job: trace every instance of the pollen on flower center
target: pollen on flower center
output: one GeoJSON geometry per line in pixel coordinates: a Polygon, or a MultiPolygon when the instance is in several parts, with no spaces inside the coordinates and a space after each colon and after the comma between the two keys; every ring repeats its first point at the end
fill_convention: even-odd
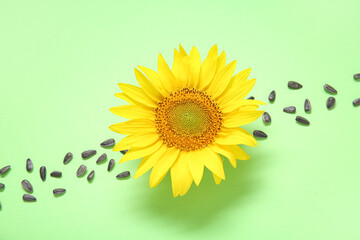
{"type": "Polygon", "coordinates": [[[156,126],[158,132],[160,137],[169,148],[173,146],[183,151],[192,151],[204,148],[214,141],[215,137],[221,128],[222,122],[222,113],[214,100],[203,91],[195,89],[184,88],[171,93],[163,101],[158,103],[158,107],[154,109],[156,126]]]}

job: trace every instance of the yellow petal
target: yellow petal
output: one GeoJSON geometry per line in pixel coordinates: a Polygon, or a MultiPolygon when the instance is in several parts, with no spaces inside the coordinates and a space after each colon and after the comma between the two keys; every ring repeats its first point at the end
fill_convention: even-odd
{"type": "Polygon", "coordinates": [[[188,191],[192,183],[192,178],[187,164],[188,158],[183,159],[182,156],[181,151],[179,155],[179,156],[170,169],[173,194],[175,198],[179,193],[181,197],[182,196],[188,191]]]}
{"type": "Polygon", "coordinates": [[[155,165],[159,159],[162,159],[167,147],[164,143],[157,151],[152,154],[148,156],[144,157],[139,166],[134,177],[135,179],[141,176],[155,165]]]}
{"type": "Polygon", "coordinates": [[[177,158],[179,154],[180,150],[173,147],[172,148],[168,148],[161,159],[159,159],[159,160],[152,169],[150,176],[150,186],[152,189],[156,183],[169,169],[173,164],[177,158]]]}
{"type": "Polygon", "coordinates": [[[215,139],[215,143],[222,145],[226,145],[243,144],[254,147],[255,146],[254,139],[253,137],[243,132],[241,128],[233,128],[228,132],[221,132],[217,138],[215,139]]]}
{"type": "Polygon", "coordinates": [[[143,91],[149,96],[153,99],[158,102],[163,100],[163,96],[153,85],[140,71],[135,68],[135,70],[134,68],[136,78],[143,91]]]}
{"type": "Polygon", "coordinates": [[[237,94],[232,97],[230,96],[232,95],[224,95],[224,94],[218,99],[219,105],[223,107],[223,108],[227,108],[231,106],[234,107],[234,104],[244,99],[244,97],[248,95],[248,94],[256,83],[256,79],[252,79],[245,82],[245,83],[241,85],[240,89],[237,89],[237,94]]]}
{"type": "Polygon", "coordinates": [[[201,61],[200,55],[196,47],[193,47],[189,55],[189,62],[191,73],[191,82],[189,83],[189,87],[194,88],[196,88],[198,84],[200,71],[201,61]]]}
{"type": "Polygon", "coordinates": [[[252,100],[246,99],[237,98],[230,100],[228,103],[224,104],[220,104],[219,109],[223,112],[224,116],[228,114],[230,114],[234,112],[238,112],[235,110],[242,111],[246,111],[246,107],[249,106],[256,106],[256,110],[258,106],[256,105],[265,105],[267,104],[263,102],[258,100],[252,100]]]}
{"type": "Polygon", "coordinates": [[[220,156],[216,153],[210,148],[206,147],[207,148],[202,149],[201,154],[204,164],[209,170],[213,172],[218,176],[223,179],[225,179],[224,168],[223,170],[222,162],[220,156]]]}
{"type": "Polygon", "coordinates": [[[152,110],[153,108],[154,107],[149,107],[149,106],[139,102],[135,100],[126,94],[122,92],[118,93],[116,93],[115,96],[126,101],[132,105],[135,105],[140,106],[144,108],[152,110]]]}
{"type": "Polygon", "coordinates": [[[156,107],[156,101],[154,100],[145,93],[141,88],[134,86],[130,84],[122,83],[118,83],[119,86],[124,93],[133,99],[147,106],[152,107],[156,107]]]}
{"type": "Polygon", "coordinates": [[[225,67],[226,62],[226,58],[225,51],[223,51],[219,56],[217,60],[217,64],[215,74],[216,74],[225,67]]]}
{"type": "Polygon", "coordinates": [[[264,113],[264,111],[237,111],[239,112],[235,112],[227,114],[223,119],[223,123],[222,126],[225,127],[229,128],[236,127],[240,126],[245,125],[254,121],[264,113]]]}
{"type": "Polygon", "coordinates": [[[231,99],[232,98],[237,95],[239,90],[244,83],[245,81],[248,77],[251,71],[251,67],[240,72],[232,77],[229,83],[224,91],[222,95],[231,99]]]}
{"type": "Polygon", "coordinates": [[[169,91],[166,90],[162,82],[161,81],[159,74],[153,70],[149,68],[142,66],[138,66],[141,71],[145,73],[145,74],[150,80],[154,86],[162,95],[163,96],[167,96],[169,92],[169,91]]]}
{"type": "Polygon", "coordinates": [[[150,132],[155,132],[156,128],[155,126],[155,122],[151,120],[140,118],[142,119],[134,119],[127,121],[111,125],[109,129],[115,132],[126,135],[130,135],[139,133],[150,132]]]}
{"type": "Polygon", "coordinates": [[[214,180],[216,184],[220,184],[221,182],[221,178],[216,175],[217,174],[212,173],[214,180]]]}
{"type": "Polygon", "coordinates": [[[135,105],[123,105],[119,106],[110,108],[110,111],[118,116],[130,119],[143,118],[150,118],[154,119],[155,117],[154,113],[148,109],[135,105]]]}
{"type": "Polygon", "coordinates": [[[236,161],[235,156],[228,147],[229,145],[220,145],[216,143],[214,143],[208,146],[215,152],[223,155],[228,158],[229,161],[234,168],[236,168],[236,161]]]}
{"type": "Polygon", "coordinates": [[[120,151],[132,148],[133,147],[144,147],[154,143],[155,142],[159,139],[159,135],[156,133],[138,133],[140,134],[131,135],[127,136],[124,138],[114,146],[113,151],[120,151]]]}
{"type": "Polygon", "coordinates": [[[180,89],[186,87],[187,83],[187,75],[188,77],[187,69],[185,65],[179,52],[175,49],[174,52],[174,59],[172,68],[172,72],[176,80],[175,85],[177,89],[180,88],[180,89]]]}
{"type": "Polygon", "coordinates": [[[181,58],[184,64],[187,71],[187,82],[185,87],[189,87],[192,81],[192,75],[190,66],[189,62],[189,58],[186,52],[183,47],[182,47],[180,43],[179,46],[179,52],[181,56],[181,58]]]}
{"type": "Polygon", "coordinates": [[[207,86],[209,85],[213,78],[216,70],[217,58],[217,45],[214,45],[210,50],[207,57],[201,65],[200,70],[199,81],[197,87],[199,89],[203,89],[207,86]]]}
{"type": "Polygon", "coordinates": [[[187,161],[190,172],[194,181],[197,186],[199,185],[203,176],[204,164],[204,159],[202,159],[201,150],[197,150],[195,151],[187,152],[183,152],[183,156],[189,160],[187,161]]]}
{"type": "Polygon", "coordinates": [[[158,70],[161,81],[163,84],[166,90],[170,92],[175,89],[175,86],[176,80],[173,74],[170,69],[165,60],[161,54],[159,54],[158,61],[158,70]]]}
{"type": "Polygon", "coordinates": [[[154,144],[144,147],[134,147],[130,148],[130,150],[126,152],[122,158],[121,158],[119,163],[123,163],[127,161],[132,160],[139,159],[139,158],[147,156],[153,153],[159,149],[163,143],[163,141],[161,140],[159,140],[154,143],[154,144]]]}

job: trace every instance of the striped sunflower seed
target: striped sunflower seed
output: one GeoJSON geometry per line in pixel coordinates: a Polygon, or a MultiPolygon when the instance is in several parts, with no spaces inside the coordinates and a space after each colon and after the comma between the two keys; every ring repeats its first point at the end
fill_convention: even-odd
{"type": "Polygon", "coordinates": [[[62,177],[62,172],[60,171],[54,171],[50,173],[50,176],[55,178],[59,178],[62,177]]]}
{"type": "Polygon", "coordinates": [[[268,98],[269,101],[272,102],[274,101],[276,97],[276,93],[274,89],[273,92],[272,90],[268,98]]]}
{"type": "Polygon", "coordinates": [[[360,73],[356,74],[355,73],[353,77],[355,80],[359,80],[360,78],[360,73]]]}
{"type": "Polygon", "coordinates": [[[89,182],[93,179],[95,171],[94,173],[94,170],[92,170],[87,177],[87,179],[89,182]]]}
{"type": "Polygon", "coordinates": [[[86,159],[89,158],[97,153],[96,150],[88,150],[83,152],[82,153],[82,158],[86,159]]]}
{"type": "Polygon", "coordinates": [[[66,189],[62,188],[58,188],[53,190],[53,193],[56,197],[56,195],[60,195],[66,192],[66,189]]]}
{"type": "Polygon", "coordinates": [[[116,176],[116,178],[118,178],[119,179],[128,177],[130,174],[130,172],[129,171],[125,171],[121,173],[116,176]]]}
{"type": "Polygon", "coordinates": [[[295,120],[299,123],[300,123],[304,125],[310,125],[310,123],[306,118],[299,116],[297,116],[295,120]]]}
{"type": "Polygon", "coordinates": [[[106,160],[107,156],[104,152],[97,160],[96,163],[99,164],[104,161],[106,160]]]}
{"type": "Polygon", "coordinates": [[[79,177],[82,176],[86,172],[87,168],[85,165],[81,165],[78,169],[76,174],[78,178],[79,177]]]}
{"type": "Polygon", "coordinates": [[[305,112],[307,112],[311,111],[311,105],[309,99],[306,99],[304,105],[305,112]]]}
{"type": "Polygon", "coordinates": [[[110,139],[108,139],[104,141],[99,145],[102,147],[110,147],[114,145],[115,144],[115,140],[112,138],[110,139]]]}
{"type": "Polygon", "coordinates": [[[0,169],[0,175],[3,175],[4,174],[11,168],[9,164],[8,166],[6,166],[0,169]]]}
{"type": "Polygon", "coordinates": [[[0,189],[4,189],[5,188],[5,184],[1,183],[0,184],[0,189]]]}
{"type": "Polygon", "coordinates": [[[33,164],[30,158],[28,158],[26,162],[26,168],[27,172],[31,172],[33,169],[33,164]]]}
{"type": "Polygon", "coordinates": [[[302,85],[300,83],[293,81],[289,81],[288,83],[288,87],[292,89],[298,89],[302,88],[302,85]]]}
{"type": "Polygon", "coordinates": [[[37,199],[32,195],[28,194],[24,194],[23,196],[23,200],[27,202],[35,202],[37,199]]]}
{"type": "Polygon", "coordinates": [[[324,88],[327,92],[337,94],[337,90],[331,86],[327,84],[326,84],[323,86],[324,88]]]}
{"type": "Polygon", "coordinates": [[[262,131],[258,130],[254,130],[253,132],[253,136],[255,137],[262,138],[267,138],[267,134],[262,131]]]}
{"type": "Polygon", "coordinates": [[[113,169],[115,161],[113,160],[115,159],[111,159],[109,162],[107,170],[109,172],[113,169]]]}
{"type": "Polygon", "coordinates": [[[360,98],[356,98],[358,99],[353,100],[353,105],[355,106],[359,106],[360,104],[360,98]]]}
{"type": "Polygon", "coordinates": [[[334,97],[329,97],[327,100],[326,105],[328,109],[332,109],[334,106],[336,101],[334,97]]]}
{"type": "Polygon", "coordinates": [[[72,160],[73,156],[74,155],[70,152],[68,152],[65,156],[63,162],[64,165],[68,163],[72,160]]]}
{"type": "Polygon", "coordinates": [[[290,107],[285,107],[283,110],[284,112],[289,113],[295,113],[296,111],[296,107],[294,106],[288,106],[290,107]]]}
{"type": "Polygon", "coordinates": [[[269,112],[264,112],[262,116],[263,122],[266,123],[271,123],[271,118],[269,114],[267,113],[269,112]]]}
{"type": "Polygon", "coordinates": [[[119,151],[123,154],[125,154],[129,151],[127,150],[126,150],[119,151]]]}
{"type": "Polygon", "coordinates": [[[28,180],[24,179],[21,183],[22,187],[28,192],[31,193],[33,192],[33,188],[31,184],[28,180]]]}
{"type": "Polygon", "coordinates": [[[248,98],[246,99],[252,100],[256,99],[252,96],[251,96],[248,98]]]}
{"type": "Polygon", "coordinates": [[[40,169],[40,176],[43,182],[44,180],[45,182],[46,176],[46,167],[44,166],[43,165],[40,169]]]}

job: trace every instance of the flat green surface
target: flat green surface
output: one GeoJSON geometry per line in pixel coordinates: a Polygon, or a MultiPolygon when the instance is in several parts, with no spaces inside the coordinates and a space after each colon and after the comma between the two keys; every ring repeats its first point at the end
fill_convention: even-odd
{"type": "Polygon", "coordinates": [[[225,239],[359,239],[360,193],[359,125],[360,109],[352,106],[352,100],[360,96],[360,83],[353,80],[352,75],[360,71],[359,0],[325,1],[208,1],[45,1],[0,1],[0,79],[1,83],[0,106],[0,167],[11,164],[12,170],[0,180],[6,187],[0,194],[0,240],[47,239],[225,239]],[[188,52],[194,44],[198,48],[203,59],[213,44],[226,51],[227,61],[238,60],[236,72],[251,66],[251,77],[258,79],[251,95],[265,102],[271,90],[276,90],[277,96],[275,103],[261,107],[270,113],[273,121],[270,126],[265,126],[260,119],[244,128],[251,132],[255,129],[264,130],[269,136],[267,140],[259,141],[260,148],[245,147],[251,157],[250,161],[241,161],[234,170],[227,161],[225,165],[226,181],[219,185],[215,183],[207,170],[198,189],[193,185],[185,197],[172,198],[169,174],[156,190],[148,187],[149,172],[137,180],[132,179],[140,160],[117,165],[111,173],[106,172],[107,164],[96,165],[95,161],[104,151],[118,162],[122,154],[99,147],[101,141],[113,137],[118,141],[125,137],[109,131],[108,126],[126,120],[112,114],[108,108],[127,103],[113,96],[120,91],[116,83],[123,82],[137,85],[132,68],[141,65],[155,69],[159,51],[163,54],[168,63],[172,63],[174,49],[180,42],[188,52]],[[326,82],[338,89],[335,109],[328,111],[324,105],[329,95],[321,88],[326,82]],[[23,203],[22,198],[24,191],[19,183],[27,178],[33,185],[37,203],[23,203]],[[306,117],[312,122],[308,128],[295,123],[295,115],[283,113],[282,108],[294,104],[298,114],[306,117]],[[45,184],[39,179],[39,167],[46,164],[48,171],[60,170],[64,173],[62,179],[47,178],[45,184]],[[85,164],[89,171],[95,169],[95,180],[89,184],[85,177],[78,179],[75,174],[80,164],[85,164]],[[88,149],[98,149],[98,155],[88,160],[82,160],[79,153],[88,149]],[[304,87],[299,90],[289,90],[286,83],[290,80],[300,81],[304,87]],[[132,178],[121,181],[114,177],[123,170],[131,170],[132,178]],[[33,160],[35,169],[31,175],[25,171],[25,160],[29,157],[33,160]],[[52,195],[52,188],[63,187],[67,189],[66,195],[56,198],[52,195]],[[304,98],[310,98],[313,109],[310,114],[303,113],[304,98]],[[68,150],[74,153],[74,158],[66,167],[61,163],[68,150]]]}

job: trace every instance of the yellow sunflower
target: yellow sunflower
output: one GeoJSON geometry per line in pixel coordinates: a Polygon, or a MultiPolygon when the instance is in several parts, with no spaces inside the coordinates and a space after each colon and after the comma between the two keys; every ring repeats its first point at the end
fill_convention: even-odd
{"type": "Polygon", "coordinates": [[[188,55],[180,44],[178,52],[175,48],[172,68],[171,70],[160,53],[158,59],[158,72],[142,66],[138,66],[142,72],[135,68],[135,75],[140,87],[124,83],[117,84],[123,92],[114,95],[131,104],[111,108],[110,111],[117,115],[131,120],[112,125],[108,127],[113,131],[127,136],[115,145],[112,151],[130,150],[120,159],[120,163],[141,158],[143,158],[135,174],[136,179],[152,168],[149,183],[151,188],[156,187],[170,170],[173,196],[184,195],[189,189],[193,181],[198,187],[203,176],[204,166],[212,172],[214,180],[218,184],[225,179],[223,164],[223,157],[227,157],[234,168],[236,167],[236,159],[245,160],[250,158],[237,144],[242,144],[254,147],[257,143],[251,134],[239,127],[252,122],[262,115],[264,111],[256,110],[265,102],[244,99],[253,87],[256,79],[247,80],[251,69],[246,69],[233,76],[236,65],[236,60],[226,65],[225,51],[218,56],[217,44],[211,48],[205,60],[201,63],[200,54],[194,46],[188,55]]]}

